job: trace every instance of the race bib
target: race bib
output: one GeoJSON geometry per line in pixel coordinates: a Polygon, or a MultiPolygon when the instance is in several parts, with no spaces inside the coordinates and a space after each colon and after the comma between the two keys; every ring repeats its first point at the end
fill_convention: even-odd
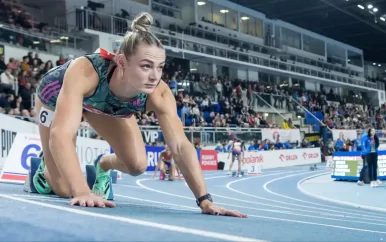
{"type": "Polygon", "coordinates": [[[48,109],[44,107],[41,107],[39,115],[39,123],[49,128],[51,125],[53,119],[54,113],[53,111],[48,109]]]}

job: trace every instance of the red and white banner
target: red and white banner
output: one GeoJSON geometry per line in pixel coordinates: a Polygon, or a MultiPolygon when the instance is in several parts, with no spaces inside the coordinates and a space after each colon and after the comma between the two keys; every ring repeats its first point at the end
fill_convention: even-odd
{"type": "Polygon", "coordinates": [[[301,142],[300,131],[297,129],[262,129],[262,138],[263,140],[267,139],[271,141],[275,141],[278,139],[283,142],[285,142],[289,140],[290,142],[294,143],[297,141],[301,142]]]}
{"type": "Polygon", "coordinates": [[[321,155],[320,148],[310,148],[308,149],[299,149],[277,150],[271,151],[249,152],[245,152],[244,158],[244,162],[246,162],[250,159],[257,164],[257,163],[261,164],[261,169],[271,168],[284,167],[300,165],[313,164],[321,162],[321,155]]]}
{"type": "MultiPolygon", "coordinates": [[[[300,165],[315,164],[321,162],[321,155],[320,148],[309,148],[307,149],[294,149],[282,150],[266,151],[244,152],[243,163],[243,169],[248,170],[248,174],[253,174],[260,169],[264,169],[282,167],[286,167],[300,165]]],[[[224,170],[228,170],[232,157],[230,155],[229,160],[227,153],[219,153],[219,160],[225,163],[224,170]]],[[[237,161],[233,166],[233,170],[237,169],[237,161]]]]}
{"type": "Polygon", "coordinates": [[[204,170],[217,170],[218,168],[218,152],[215,150],[201,150],[200,153],[200,161],[201,169],[204,170]]]}

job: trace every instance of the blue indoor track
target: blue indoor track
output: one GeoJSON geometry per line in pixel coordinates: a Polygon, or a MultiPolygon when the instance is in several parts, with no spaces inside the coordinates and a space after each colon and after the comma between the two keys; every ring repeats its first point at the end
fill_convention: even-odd
{"type": "Polygon", "coordinates": [[[324,167],[312,172],[307,166],[264,170],[260,176],[246,176],[242,178],[228,177],[224,171],[205,173],[208,189],[218,205],[246,213],[249,217],[245,219],[219,216],[201,215],[191,192],[183,180],[170,181],[152,180],[150,173],[135,177],[125,176],[114,185],[116,208],[82,208],[68,205],[69,200],[46,196],[24,193],[22,185],[0,184],[0,241],[147,241],[216,241],[220,240],[237,241],[253,240],[266,241],[383,241],[386,235],[386,213],[379,212],[340,205],[308,196],[298,190],[298,182],[305,178],[328,172],[324,167]]]}

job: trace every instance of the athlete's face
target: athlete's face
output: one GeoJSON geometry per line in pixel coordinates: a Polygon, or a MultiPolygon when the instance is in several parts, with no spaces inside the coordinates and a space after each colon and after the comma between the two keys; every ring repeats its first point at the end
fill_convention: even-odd
{"type": "Polygon", "coordinates": [[[143,44],[137,46],[135,55],[128,58],[129,59],[126,63],[126,67],[124,73],[124,79],[129,81],[129,87],[142,93],[148,94],[152,93],[160,80],[162,75],[166,57],[165,50],[162,49],[156,46],[151,46],[143,44]]]}

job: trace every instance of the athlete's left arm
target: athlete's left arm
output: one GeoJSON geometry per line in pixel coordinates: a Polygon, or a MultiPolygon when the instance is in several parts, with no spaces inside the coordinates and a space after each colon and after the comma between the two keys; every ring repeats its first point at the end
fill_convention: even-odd
{"type": "MultiPolygon", "coordinates": [[[[148,100],[147,109],[155,112],[161,127],[163,135],[175,161],[196,199],[207,194],[207,190],[204,178],[201,169],[200,164],[197,159],[197,154],[195,148],[187,138],[181,121],[177,114],[176,101],[170,89],[162,80],[161,82],[154,92],[150,95],[148,100]]],[[[217,215],[223,215],[241,217],[245,217],[247,216],[236,211],[232,211],[216,206],[206,199],[200,205],[203,213],[217,215]]]]}
{"type": "Polygon", "coordinates": [[[163,135],[175,161],[196,198],[200,197],[208,193],[201,169],[200,164],[197,159],[197,154],[194,147],[186,137],[182,123],[177,113],[177,111],[175,99],[171,91],[165,83],[161,81],[161,82],[154,92],[150,95],[148,100],[147,109],[155,112],[162,130],[163,135]]]}

